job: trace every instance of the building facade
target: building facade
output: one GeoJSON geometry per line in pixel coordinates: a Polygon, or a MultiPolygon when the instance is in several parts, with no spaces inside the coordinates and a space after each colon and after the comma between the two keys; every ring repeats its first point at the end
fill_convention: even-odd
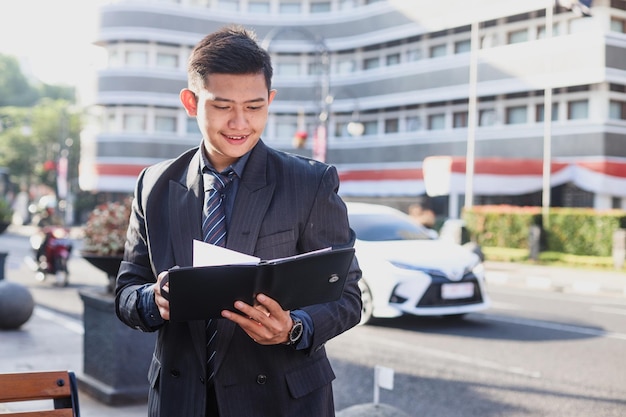
{"type": "Polygon", "coordinates": [[[97,98],[91,109],[95,128],[83,132],[80,180],[82,190],[130,193],[141,168],[176,155],[200,143],[201,137],[193,119],[188,118],[178,100],[178,92],[186,86],[186,60],[193,46],[206,34],[233,22],[254,30],[272,56],[275,72],[273,83],[278,92],[262,140],[274,147],[322,159],[338,167],[342,182],[340,192],[345,198],[411,201],[423,195],[444,196],[443,210],[456,217],[470,183],[474,204],[499,203],[541,205],[542,187],[549,181],[553,206],[583,206],[599,208],[626,208],[626,0],[593,0],[592,17],[583,17],[560,5],[547,10],[546,0],[530,0],[498,9],[493,0],[478,0],[470,13],[467,2],[449,0],[443,9],[426,1],[370,0],[130,0],[112,2],[101,8],[98,44],[107,51],[108,65],[99,73],[97,98]],[[550,121],[544,124],[544,103],[551,102],[550,121]],[[471,166],[471,183],[464,173],[471,166]]]}

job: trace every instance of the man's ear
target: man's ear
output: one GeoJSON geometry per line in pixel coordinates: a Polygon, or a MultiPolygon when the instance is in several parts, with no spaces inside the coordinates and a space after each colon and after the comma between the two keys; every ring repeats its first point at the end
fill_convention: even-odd
{"type": "Polygon", "coordinates": [[[186,88],[181,90],[179,97],[182,104],[186,110],[188,116],[193,117],[197,116],[197,99],[194,93],[186,88]]]}
{"type": "Polygon", "coordinates": [[[275,89],[271,89],[273,90],[270,90],[268,98],[268,105],[271,104],[277,93],[277,90],[275,89]]]}

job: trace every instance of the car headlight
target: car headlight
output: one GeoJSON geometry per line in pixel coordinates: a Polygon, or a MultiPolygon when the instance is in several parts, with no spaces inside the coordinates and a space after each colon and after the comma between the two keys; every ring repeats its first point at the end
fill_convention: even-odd
{"type": "Polygon", "coordinates": [[[408,270],[417,271],[433,276],[440,276],[447,277],[440,270],[430,269],[397,261],[389,260],[388,262],[395,267],[401,269],[408,270]]]}
{"type": "Polygon", "coordinates": [[[484,263],[480,262],[479,262],[472,268],[472,272],[477,278],[484,279],[485,270],[484,267],[484,263]]]}

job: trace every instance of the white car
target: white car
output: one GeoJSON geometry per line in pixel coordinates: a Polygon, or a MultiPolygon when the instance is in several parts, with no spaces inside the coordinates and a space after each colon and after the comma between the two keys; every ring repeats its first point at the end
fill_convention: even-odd
{"type": "Polygon", "coordinates": [[[482,261],[476,253],[455,243],[437,239],[430,230],[416,223],[406,214],[390,207],[372,204],[347,202],[350,225],[356,234],[355,252],[363,274],[360,284],[363,302],[362,325],[374,318],[391,318],[406,314],[421,316],[445,316],[460,317],[467,313],[485,310],[490,306],[490,300],[485,290],[484,270],[482,261]]]}

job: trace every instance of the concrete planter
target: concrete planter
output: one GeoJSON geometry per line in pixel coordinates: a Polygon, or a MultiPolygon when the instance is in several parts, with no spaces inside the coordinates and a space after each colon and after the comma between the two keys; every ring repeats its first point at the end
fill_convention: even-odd
{"type": "Polygon", "coordinates": [[[99,291],[85,290],[80,291],[80,296],[84,304],[83,322],[84,320],[83,373],[77,375],[80,388],[102,402],[112,405],[119,405],[143,402],[147,401],[148,389],[147,371],[151,360],[157,333],[143,333],[132,329],[122,323],[116,316],[113,295],[104,289],[99,291]]]}

